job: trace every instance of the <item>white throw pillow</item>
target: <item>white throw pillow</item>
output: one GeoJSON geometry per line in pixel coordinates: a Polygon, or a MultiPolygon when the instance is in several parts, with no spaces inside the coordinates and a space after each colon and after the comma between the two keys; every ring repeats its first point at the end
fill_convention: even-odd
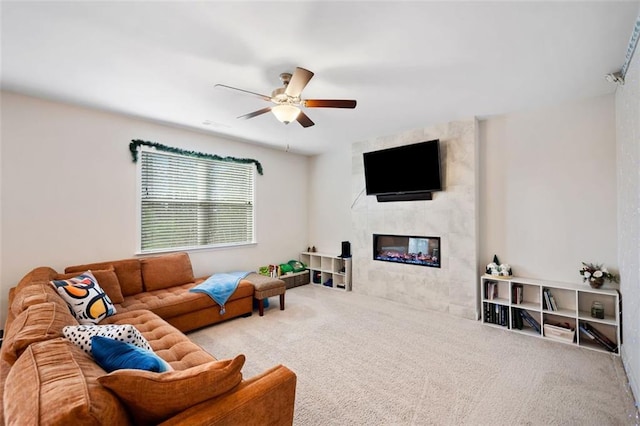
{"type": "Polygon", "coordinates": [[[111,324],[109,325],[89,325],[69,326],[63,327],[63,334],[68,340],[81,348],[82,350],[91,355],[91,337],[98,336],[109,338],[132,344],[145,350],[152,351],[152,349],[148,342],[142,335],[135,326],[129,324],[123,325],[111,324]]]}

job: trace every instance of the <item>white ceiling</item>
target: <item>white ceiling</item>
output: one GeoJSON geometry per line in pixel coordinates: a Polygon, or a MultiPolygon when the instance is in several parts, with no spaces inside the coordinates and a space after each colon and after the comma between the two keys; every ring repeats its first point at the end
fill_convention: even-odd
{"type": "Polygon", "coordinates": [[[324,1],[274,2],[22,2],[1,2],[2,44],[1,83],[3,89],[113,111],[277,147],[307,154],[322,153],[333,146],[461,118],[483,117],[614,92],[615,86],[604,79],[604,75],[620,70],[639,9],[640,1],[506,2],[328,2],[324,1]],[[301,97],[355,99],[359,102],[355,110],[317,108],[304,110],[317,125],[304,129],[297,122],[285,126],[268,113],[246,121],[235,117],[270,105],[258,98],[213,87],[221,83],[268,95],[280,84],[279,73],[292,72],[297,65],[316,72],[301,97]]]}

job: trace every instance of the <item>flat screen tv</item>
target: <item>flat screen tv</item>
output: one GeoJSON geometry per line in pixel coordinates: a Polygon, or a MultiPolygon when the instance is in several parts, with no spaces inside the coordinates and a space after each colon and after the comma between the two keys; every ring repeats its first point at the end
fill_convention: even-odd
{"type": "Polygon", "coordinates": [[[420,199],[431,199],[431,193],[442,189],[439,139],[370,152],[363,154],[366,191],[366,195],[377,195],[379,201],[404,201],[420,199]]]}

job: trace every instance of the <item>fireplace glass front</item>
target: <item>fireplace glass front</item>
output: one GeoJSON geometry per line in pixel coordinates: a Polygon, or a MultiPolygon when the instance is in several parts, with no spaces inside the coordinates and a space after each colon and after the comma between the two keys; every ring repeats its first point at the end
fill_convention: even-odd
{"type": "Polygon", "coordinates": [[[411,236],[373,234],[373,259],[376,260],[440,268],[440,261],[441,257],[440,246],[440,237],[411,236]]]}

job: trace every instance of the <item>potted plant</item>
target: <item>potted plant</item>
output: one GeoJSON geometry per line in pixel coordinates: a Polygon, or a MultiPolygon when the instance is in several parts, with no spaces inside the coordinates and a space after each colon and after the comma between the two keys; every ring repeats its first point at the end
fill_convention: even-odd
{"type": "Polygon", "coordinates": [[[583,278],[583,281],[588,281],[591,287],[596,288],[600,288],[603,284],[605,280],[611,281],[617,283],[619,282],[619,276],[611,273],[605,268],[603,264],[598,264],[588,263],[582,262],[582,267],[579,271],[583,278]]]}

